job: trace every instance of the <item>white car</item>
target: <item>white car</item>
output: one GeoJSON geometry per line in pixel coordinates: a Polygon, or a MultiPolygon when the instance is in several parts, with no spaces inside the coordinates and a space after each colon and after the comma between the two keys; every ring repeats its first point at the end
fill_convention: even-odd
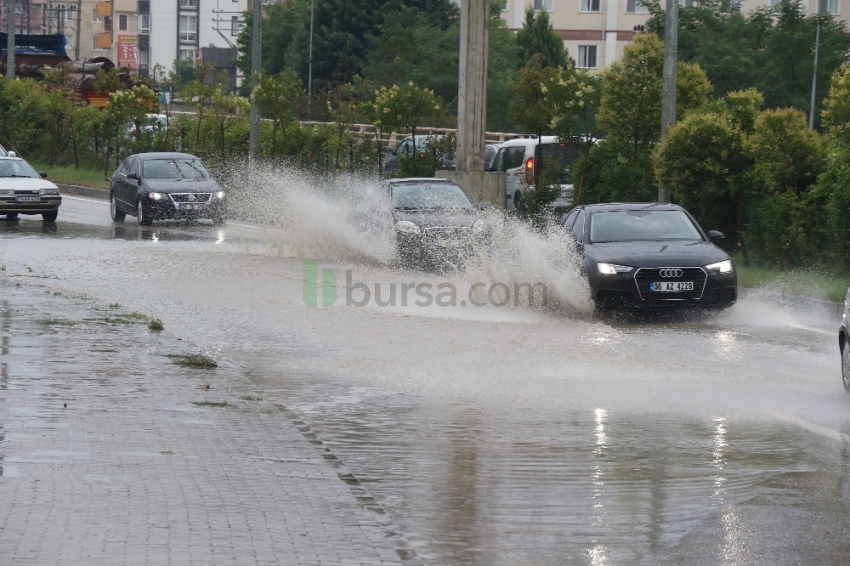
{"type": "Polygon", "coordinates": [[[51,222],[56,220],[62,200],[58,187],[54,184],[46,180],[46,174],[36,172],[27,162],[20,158],[2,154],[0,158],[0,215],[5,215],[6,220],[16,220],[20,214],[32,215],[41,214],[44,221],[51,222]]]}
{"type": "Polygon", "coordinates": [[[534,187],[535,172],[540,166],[542,160],[543,170],[555,165],[559,168],[560,192],[556,200],[551,206],[555,215],[559,216],[573,207],[573,186],[570,182],[570,168],[572,163],[578,156],[578,152],[575,148],[559,142],[557,136],[542,136],[541,141],[535,136],[524,136],[501,143],[490,171],[501,171],[507,173],[506,186],[506,209],[524,212],[524,206],[522,202],[522,193],[534,187]]]}

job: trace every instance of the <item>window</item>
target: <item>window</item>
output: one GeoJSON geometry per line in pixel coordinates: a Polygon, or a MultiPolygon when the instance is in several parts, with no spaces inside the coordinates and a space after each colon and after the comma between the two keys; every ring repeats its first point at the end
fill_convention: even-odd
{"type": "Polygon", "coordinates": [[[186,8],[197,9],[198,5],[198,0],[180,0],[180,7],[182,8],[186,8]]]}
{"type": "Polygon", "coordinates": [[[600,0],[581,0],[581,8],[580,8],[582,12],[600,12],[600,0]]]}
{"type": "Polygon", "coordinates": [[[501,0],[500,5],[501,11],[507,11],[508,9],[508,0],[501,0]]]}
{"type": "Polygon", "coordinates": [[[695,0],[679,0],[679,6],[684,7],[691,7],[695,6],[695,0]]]}
{"type": "Polygon", "coordinates": [[[66,8],[63,12],[62,17],[66,23],[76,21],[75,12],[75,7],[73,8],[66,8]]]}
{"type": "Polygon", "coordinates": [[[178,52],[178,59],[182,61],[189,60],[194,62],[195,56],[195,49],[180,49],[178,52]]]}
{"type": "Polygon", "coordinates": [[[138,60],[140,67],[145,67],[149,66],[150,60],[150,52],[147,50],[139,50],[137,54],[138,60]]]}
{"type": "Polygon", "coordinates": [[[237,36],[239,33],[240,29],[240,25],[238,16],[232,16],[231,21],[231,32],[230,32],[232,36],[237,36]]]}
{"type": "Polygon", "coordinates": [[[93,6],[92,11],[92,22],[95,23],[101,23],[101,19],[97,16],[97,8],[93,6]]]}
{"type": "Polygon", "coordinates": [[[103,17],[103,31],[106,32],[111,32],[113,29],[113,21],[111,16],[107,17],[103,17]]]}
{"type": "Polygon", "coordinates": [[[778,11],[778,9],[781,3],[781,0],[770,0],[770,8],[774,11],[778,11]]]}
{"type": "Polygon", "coordinates": [[[127,31],[128,29],[128,15],[124,14],[120,15],[119,16],[119,31],[127,31]]]}
{"type": "Polygon", "coordinates": [[[571,232],[576,241],[580,243],[583,242],[584,231],[585,225],[585,214],[584,210],[581,210],[571,230],[571,232]]]}
{"type": "Polygon", "coordinates": [[[597,68],[597,45],[578,45],[578,56],[576,66],[582,68],[597,68]]]}
{"type": "Polygon", "coordinates": [[[832,15],[839,15],[839,0],[819,0],[818,11],[821,13],[828,13],[832,15]]]}
{"type": "Polygon", "coordinates": [[[638,0],[627,0],[626,5],[626,13],[646,13],[646,7],[638,0]]]}
{"type": "Polygon", "coordinates": [[[553,0],[534,0],[534,10],[537,11],[545,10],[550,12],[553,11],[553,0]]]}
{"type": "Polygon", "coordinates": [[[144,34],[150,34],[150,27],[151,19],[150,14],[139,14],[139,33],[144,34]]]}
{"type": "Polygon", "coordinates": [[[179,37],[180,41],[190,41],[192,42],[197,41],[197,16],[179,16],[179,37]]]}

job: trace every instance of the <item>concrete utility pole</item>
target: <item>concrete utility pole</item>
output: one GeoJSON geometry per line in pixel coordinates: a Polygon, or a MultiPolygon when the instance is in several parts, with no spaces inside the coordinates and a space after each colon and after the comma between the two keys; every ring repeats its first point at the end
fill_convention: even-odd
{"type": "Polygon", "coordinates": [[[309,45],[308,68],[308,100],[311,100],[312,94],[312,70],[313,48],[314,13],[315,0],[311,0],[310,24],[309,45]]]}
{"type": "Polygon", "coordinates": [[[16,29],[15,22],[15,0],[6,0],[7,16],[7,49],[6,78],[9,80],[15,80],[16,73],[15,52],[16,47],[15,38],[16,29]]]}
{"type": "MultiPolygon", "coordinates": [[[[665,140],[668,129],[675,124],[676,116],[677,56],[678,36],[678,0],[666,0],[666,13],[664,47],[662,102],[661,129],[661,141],[665,140]]],[[[658,202],[669,202],[669,196],[666,191],[659,187],[658,196],[658,202]]]]}
{"type": "Polygon", "coordinates": [[[490,0],[464,0],[461,4],[461,17],[458,115],[457,150],[457,171],[468,172],[484,172],[484,147],[486,128],[486,93],[488,69],[489,23],[490,0]]]}
{"type": "Polygon", "coordinates": [[[817,71],[819,48],[820,22],[820,9],[817,15],[816,37],[814,55],[814,63],[812,84],[810,105],[809,128],[814,130],[815,108],[816,89],[817,71]]]}
{"type": "Polygon", "coordinates": [[[251,66],[252,74],[252,90],[250,116],[249,149],[250,158],[254,160],[259,157],[261,132],[261,120],[259,110],[253,95],[253,89],[257,88],[261,71],[261,49],[262,43],[261,39],[262,27],[262,0],[253,0],[254,4],[253,19],[252,48],[252,62],[251,66]]]}

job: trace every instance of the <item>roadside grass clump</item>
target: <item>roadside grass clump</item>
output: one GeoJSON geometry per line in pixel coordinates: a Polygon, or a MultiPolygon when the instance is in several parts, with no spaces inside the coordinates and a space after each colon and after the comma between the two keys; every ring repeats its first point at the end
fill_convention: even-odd
{"type": "Polygon", "coordinates": [[[121,306],[120,304],[116,302],[117,303],[112,303],[108,304],[108,308],[113,309],[117,309],[121,308],[121,306]]]}
{"type": "Polygon", "coordinates": [[[36,322],[41,326],[49,327],[58,326],[64,326],[68,327],[77,324],[75,321],[56,319],[44,319],[36,322]]]}
{"type": "Polygon", "coordinates": [[[6,270],[6,266],[4,265],[0,265],[0,271],[1,271],[5,272],[6,270]]]}
{"type": "Polygon", "coordinates": [[[196,406],[203,407],[227,407],[228,403],[225,401],[220,402],[204,401],[193,401],[192,404],[196,406]]]}
{"type": "Polygon", "coordinates": [[[163,455],[171,455],[174,453],[170,450],[165,450],[167,451],[160,451],[160,454],[163,455]]]}
{"type": "Polygon", "coordinates": [[[118,353],[118,350],[110,349],[91,349],[90,352],[95,353],[118,353]]]}
{"type": "Polygon", "coordinates": [[[260,397],[246,396],[241,396],[239,397],[241,400],[248,401],[261,401],[264,399],[260,397]]]}
{"type": "Polygon", "coordinates": [[[148,324],[148,328],[153,331],[163,331],[164,327],[161,320],[157,318],[151,318],[148,324]]]}
{"type": "Polygon", "coordinates": [[[166,357],[170,358],[174,364],[185,367],[204,369],[213,369],[218,367],[217,363],[212,359],[202,354],[197,354],[193,355],[167,355],[166,357]]]}

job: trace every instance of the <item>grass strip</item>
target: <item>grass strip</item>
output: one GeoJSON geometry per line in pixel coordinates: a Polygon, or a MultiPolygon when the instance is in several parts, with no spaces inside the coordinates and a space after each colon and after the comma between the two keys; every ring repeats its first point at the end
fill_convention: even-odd
{"type": "Polygon", "coordinates": [[[217,368],[217,363],[212,359],[203,355],[198,354],[196,355],[167,355],[166,357],[170,358],[174,364],[184,367],[207,369],[217,368]]]}

